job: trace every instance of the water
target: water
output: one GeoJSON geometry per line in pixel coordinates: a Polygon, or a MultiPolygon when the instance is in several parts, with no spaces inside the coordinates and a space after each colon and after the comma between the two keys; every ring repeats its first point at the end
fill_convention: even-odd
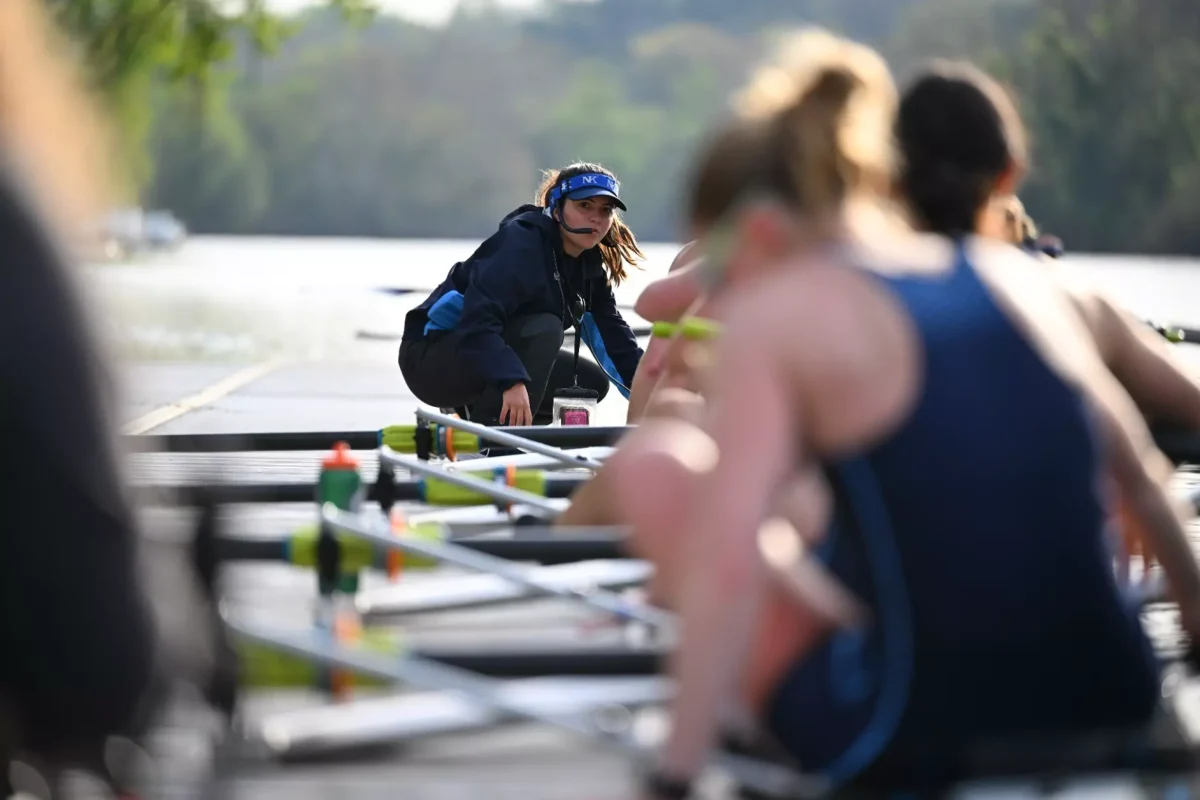
{"type": "MultiPolygon", "coordinates": [[[[275,356],[336,361],[393,361],[405,313],[424,297],[422,292],[397,297],[378,290],[385,287],[430,290],[441,281],[452,264],[469,256],[479,242],[464,240],[390,240],[241,237],[194,237],[178,252],[144,257],[130,263],[89,266],[86,273],[99,301],[105,327],[123,358],[130,360],[252,362],[275,356]]],[[[1096,283],[1136,314],[1162,322],[1200,325],[1200,260],[1120,256],[1069,255],[1062,268],[1096,283]]],[[[644,246],[649,261],[615,292],[620,304],[631,305],[647,282],[664,274],[680,245],[665,243],[644,246]]]]}
{"type": "MultiPolygon", "coordinates": [[[[276,356],[324,360],[394,360],[405,313],[442,280],[452,264],[469,256],[479,242],[455,240],[398,240],[196,237],[175,253],[148,256],[129,263],[90,266],[86,273],[100,303],[101,317],[121,356],[136,360],[212,360],[232,362],[255,361],[276,356]],[[389,287],[425,290],[399,298],[378,290],[389,287]],[[369,334],[375,339],[366,341],[358,334],[369,334]]],[[[618,303],[632,304],[646,282],[665,273],[679,246],[648,245],[646,267],[617,289],[618,303]]]]}

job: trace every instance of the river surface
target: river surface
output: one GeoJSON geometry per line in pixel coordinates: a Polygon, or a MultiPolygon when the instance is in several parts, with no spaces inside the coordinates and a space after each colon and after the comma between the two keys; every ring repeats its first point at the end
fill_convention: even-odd
{"type": "MultiPolygon", "coordinates": [[[[422,292],[398,296],[385,289],[430,290],[442,280],[450,266],[470,255],[479,242],[464,240],[395,240],[240,237],[193,237],[179,251],[140,257],[132,262],[89,266],[86,273],[106,329],[124,360],[252,362],[278,356],[331,361],[393,359],[405,312],[423,297],[422,292]]],[[[1137,314],[1163,322],[1200,325],[1200,260],[1121,256],[1068,255],[1063,268],[1090,279],[1137,314]]],[[[631,305],[646,282],[665,273],[680,245],[648,244],[646,264],[616,291],[619,303],[631,305]]]]}

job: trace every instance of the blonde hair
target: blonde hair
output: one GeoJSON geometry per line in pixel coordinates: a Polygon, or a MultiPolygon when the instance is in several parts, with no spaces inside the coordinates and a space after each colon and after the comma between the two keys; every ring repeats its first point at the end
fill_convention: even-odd
{"type": "Polygon", "coordinates": [[[66,40],[37,0],[3,0],[0,4],[0,143],[9,161],[52,221],[71,237],[82,228],[96,220],[110,202],[112,140],[99,109],[88,91],[66,40]]]}
{"type": "Polygon", "coordinates": [[[816,217],[840,211],[851,198],[863,196],[885,197],[893,184],[897,166],[892,131],[899,96],[886,63],[874,50],[819,29],[805,29],[784,38],[773,61],[759,70],[735,98],[733,119],[710,140],[698,159],[693,177],[688,208],[689,222],[695,227],[709,227],[737,202],[752,192],[768,193],[802,213],[816,217]]]}

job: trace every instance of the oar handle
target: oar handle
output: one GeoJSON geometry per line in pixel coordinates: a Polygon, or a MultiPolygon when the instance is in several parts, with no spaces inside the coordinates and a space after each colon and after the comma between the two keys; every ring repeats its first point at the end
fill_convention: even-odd
{"type": "Polygon", "coordinates": [[[654,322],[651,329],[652,336],[656,338],[672,338],[677,335],[682,335],[685,339],[695,341],[707,341],[717,338],[722,330],[722,326],[719,322],[700,317],[688,317],[677,323],[662,321],[654,322]]]}
{"type": "Polygon", "coordinates": [[[1200,344],[1200,329],[1174,325],[1161,325],[1151,321],[1146,321],[1146,323],[1166,339],[1173,343],[1196,343],[1200,344]]]}

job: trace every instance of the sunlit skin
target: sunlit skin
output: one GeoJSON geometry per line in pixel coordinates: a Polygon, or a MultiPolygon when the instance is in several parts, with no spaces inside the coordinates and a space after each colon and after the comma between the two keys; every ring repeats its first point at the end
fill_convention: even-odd
{"type": "MultiPolygon", "coordinates": [[[[664,370],[664,355],[667,345],[665,340],[656,337],[651,339],[640,362],[631,387],[626,424],[636,424],[642,417],[650,412],[650,405],[658,393],[658,389],[664,370]]],[[[691,269],[697,262],[700,256],[696,243],[692,242],[681,249],[668,269],[668,275],[691,269]]],[[[655,303],[654,294],[661,292],[660,281],[654,281],[639,297],[635,310],[646,308],[647,296],[652,309],[655,303]]],[[[659,320],[658,316],[643,316],[648,319],[659,320]]]]}
{"type": "MultiPolygon", "coordinates": [[[[675,734],[665,752],[665,767],[674,774],[693,774],[703,759],[717,710],[731,685],[742,686],[741,701],[757,710],[765,675],[779,669],[782,649],[794,659],[816,640],[830,619],[806,602],[784,611],[753,545],[756,522],[767,517],[772,490],[797,464],[811,465],[852,441],[868,441],[903,417],[916,392],[919,358],[908,321],[886,294],[849,271],[815,265],[789,269],[770,282],[758,281],[723,313],[729,335],[719,343],[713,370],[722,380],[705,382],[709,408],[701,431],[680,422],[661,426],[639,452],[625,451],[616,474],[616,489],[637,530],[658,532],[641,544],[662,547],[662,557],[683,559],[664,571],[659,589],[683,615],[685,634],[672,671],[680,681],[675,734]],[[767,619],[784,612],[789,633],[780,651],[764,652],[767,619]],[[827,349],[838,343],[837,373],[825,373],[827,349]],[[686,539],[689,545],[673,557],[668,546],[686,539]]],[[[1029,329],[1052,363],[1091,390],[1109,448],[1110,468],[1133,512],[1172,554],[1163,561],[1187,609],[1185,626],[1200,625],[1196,567],[1161,485],[1170,472],[1121,393],[1059,298],[1024,269],[1018,253],[993,250],[981,274],[1003,297],[1002,305],[1029,329]]],[[[799,533],[808,540],[821,529],[810,522],[799,533]]],[[[929,266],[952,263],[948,251],[931,260],[929,266]]]]}
{"type": "Polygon", "coordinates": [[[1008,206],[1002,199],[988,204],[978,223],[977,233],[983,236],[1009,242],[1014,245],[1020,245],[1022,241],[1020,235],[1020,227],[1016,220],[1011,219],[1008,206]]]}
{"type": "Polygon", "coordinates": [[[578,257],[581,253],[598,245],[608,233],[612,226],[617,208],[613,199],[605,196],[599,196],[580,200],[568,199],[561,204],[562,221],[571,228],[580,229],[591,228],[594,233],[586,234],[574,233],[560,227],[563,241],[563,250],[569,257],[578,257]]]}
{"type": "MultiPolygon", "coordinates": [[[[629,400],[628,423],[635,424],[666,419],[676,419],[699,424],[705,401],[699,391],[711,349],[711,343],[692,341],[676,336],[671,338],[653,338],[646,349],[635,376],[629,400]]],[[[649,284],[636,301],[635,310],[645,318],[675,322],[689,312],[701,314],[713,309],[720,295],[703,294],[697,274],[703,254],[698,242],[694,240],[679,251],[668,270],[668,275],[649,284]]],[[[571,505],[558,516],[558,524],[565,526],[625,525],[628,519],[614,493],[612,473],[618,466],[606,466],[572,496],[571,505]]],[[[654,437],[648,428],[646,433],[636,430],[624,438],[618,450],[624,452],[640,452],[644,437],[654,437]]],[[[729,278],[735,284],[756,272],[743,270],[729,278]]],[[[619,465],[626,457],[610,459],[619,465]]],[[[786,235],[778,231],[768,237],[786,235]]],[[[652,599],[659,601],[660,597],[652,592],[652,599]]]]}
{"type": "MultiPolygon", "coordinates": [[[[788,251],[799,240],[796,227],[768,209],[747,215],[757,242],[755,257],[740,259],[725,276],[721,286],[706,292],[700,275],[704,253],[698,240],[693,240],[677,254],[665,276],[648,284],[635,303],[635,310],[646,319],[677,322],[685,316],[717,315],[725,291],[757,276],[774,265],[773,257],[788,251]]],[[[640,363],[630,395],[629,424],[676,420],[699,424],[705,403],[701,390],[711,361],[714,343],[691,340],[678,336],[652,339],[640,363]]],[[[629,521],[624,505],[616,500],[613,473],[627,460],[657,438],[651,426],[634,431],[622,440],[618,455],[572,496],[571,504],[558,518],[559,526],[626,525],[629,521]]],[[[658,594],[652,594],[654,601],[662,600],[658,594]]]]}

